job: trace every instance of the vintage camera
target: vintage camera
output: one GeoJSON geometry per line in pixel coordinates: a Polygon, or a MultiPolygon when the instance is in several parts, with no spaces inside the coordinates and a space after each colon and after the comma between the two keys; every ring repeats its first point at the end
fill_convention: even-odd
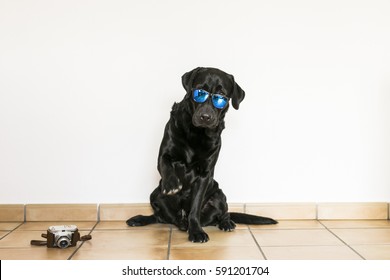
{"type": "Polygon", "coordinates": [[[80,234],[76,225],[62,225],[60,226],[50,226],[47,231],[47,247],[49,248],[58,247],[62,249],[69,247],[76,246],[78,240],[79,242],[80,238],[80,234]]]}
{"type": "Polygon", "coordinates": [[[89,234],[82,236],[80,236],[77,226],[73,225],[61,225],[57,226],[50,226],[48,229],[46,234],[44,233],[40,235],[47,240],[31,240],[30,244],[37,246],[46,246],[49,248],[59,248],[64,249],[70,247],[76,246],[78,241],[84,241],[91,240],[92,236],[89,234]]]}

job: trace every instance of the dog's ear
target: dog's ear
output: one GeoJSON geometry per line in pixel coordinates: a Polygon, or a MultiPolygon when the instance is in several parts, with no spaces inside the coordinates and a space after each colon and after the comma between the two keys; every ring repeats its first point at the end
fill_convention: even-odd
{"type": "Polygon", "coordinates": [[[241,88],[235,81],[233,76],[231,74],[231,77],[233,81],[233,89],[232,96],[231,94],[233,108],[237,110],[239,109],[239,105],[243,100],[245,96],[245,91],[241,89],[241,88]]]}
{"type": "Polygon", "coordinates": [[[202,67],[198,67],[194,69],[193,70],[186,73],[182,76],[182,84],[187,93],[189,93],[192,89],[192,84],[195,77],[197,73],[201,68],[202,67]]]}

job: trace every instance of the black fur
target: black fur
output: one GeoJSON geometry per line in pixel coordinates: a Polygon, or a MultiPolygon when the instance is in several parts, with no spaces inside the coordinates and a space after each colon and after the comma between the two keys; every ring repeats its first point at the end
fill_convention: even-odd
{"type": "Polygon", "coordinates": [[[150,216],[138,215],[127,220],[128,226],[142,226],[154,223],[167,223],[176,225],[180,230],[188,231],[190,242],[206,242],[210,239],[201,227],[215,225],[225,231],[232,231],[235,227],[235,222],[249,224],[276,224],[275,220],[268,218],[239,213],[229,213],[225,195],[214,179],[214,168],[217,161],[221,146],[221,133],[225,127],[224,118],[229,106],[219,110],[213,106],[210,98],[204,103],[199,104],[193,100],[192,95],[194,89],[203,89],[211,93],[222,94],[230,98],[233,108],[238,109],[241,102],[245,98],[245,93],[235,81],[233,76],[214,68],[197,68],[183,75],[182,82],[187,94],[182,101],[173,105],[170,118],[166,126],[158,157],[158,170],[161,175],[160,183],[150,196],[150,201],[154,214],[150,216]]]}

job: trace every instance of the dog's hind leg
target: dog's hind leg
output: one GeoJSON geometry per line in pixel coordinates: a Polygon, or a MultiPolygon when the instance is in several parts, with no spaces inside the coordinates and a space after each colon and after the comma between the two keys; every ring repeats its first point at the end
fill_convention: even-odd
{"type": "Polygon", "coordinates": [[[230,215],[228,212],[228,206],[226,202],[226,197],[222,190],[218,188],[218,184],[214,179],[214,186],[217,190],[209,199],[205,205],[202,210],[201,220],[203,226],[212,225],[217,225],[220,230],[227,231],[233,231],[236,226],[234,222],[230,219],[230,215]]]}
{"type": "Polygon", "coordinates": [[[141,215],[137,215],[127,220],[126,223],[129,226],[143,226],[151,224],[157,223],[157,220],[155,216],[153,215],[147,216],[141,215]]]}
{"type": "Polygon", "coordinates": [[[221,218],[218,224],[218,228],[221,230],[226,231],[233,231],[235,229],[236,225],[230,218],[230,217],[229,213],[225,213],[221,218]]]}

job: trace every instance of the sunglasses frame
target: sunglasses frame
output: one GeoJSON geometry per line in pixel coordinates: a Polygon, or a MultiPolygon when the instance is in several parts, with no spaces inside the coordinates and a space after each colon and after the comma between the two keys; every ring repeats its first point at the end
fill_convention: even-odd
{"type": "Polygon", "coordinates": [[[202,103],[206,102],[209,98],[211,95],[211,100],[214,107],[221,110],[225,109],[228,105],[230,100],[231,99],[226,96],[221,94],[213,93],[211,93],[205,90],[201,89],[193,89],[192,94],[193,100],[197,103],[202,103]],[[202,102],[198,102],[200,101],[195,100],[195,92],[197,91],[201,91],[207,94],[207,95],[204,101],[202,102]],[[226,101],[225,105],[222,107],[217,107],[215,103],[213,97],[215,96],[221,98],[226,101]]]}

